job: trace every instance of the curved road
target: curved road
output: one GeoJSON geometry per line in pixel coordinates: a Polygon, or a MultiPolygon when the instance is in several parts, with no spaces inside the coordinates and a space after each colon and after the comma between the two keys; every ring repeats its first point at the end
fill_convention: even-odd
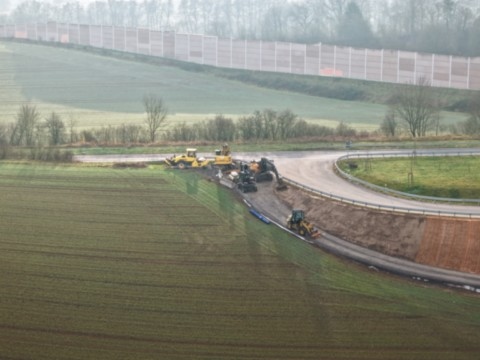
{"type": "MultiPolygon", "coordinates": [[[[377,205],[399,208],[407,208],[422,211],[426,210],[432,212],[440,211],[451,212],[466,213],[480,216],[480,207],[473,205],[462,205],[416,201],[409,199],[390,196],[350,182],[338,176],[333,170],[335,161],[343,155],[352,154],[352,152],[338,152],[314,151],[312,152],[296,152],[268,153],[260,156],[266,156],[274,161],[279,172],[283,176],[287,178],[311,188],[336,196],[361,202],[365,202],[377,205]]],[[[438,155],[443,154],[450,155],[459,153],[459,149],[451,150],[444,149],[442,150],[428,150],[428,154],[434,152],[438,155]]],[[[473,150],[465,150],[465,154],[469,154],[476,153],[480,155],[480,150],[477,149],[473,150]]],[[[369,152],[368,156],[375,156],[375,154],[388,153],[387,151],[369,152]]],[[[403,153],[408,156],[412,151],[392,151],[389,153],[403,153]]],[[[422,151],[417,151],[417,154],[422,154],[422,151]]],[[[246,156],[245,160],[250,159],[246,156]]]]}
{"type": "MultiPolygon", "coordinates": [[[[244,161],[259,160],[262,156],[273,160],[280,174],[284,177],[314,189],[343,198],[389,207],[414,209],[420,211],[426,210],[432,212],[439,211],[465,213],[480,216],[480,206],[424,202],[390,196],[352,183],[336,175],[333,170],[334,163],[339,157],[349,154],[355,154],[355,152],[311,151],[303,151],[299,152],[276,152],[254,153],[236,153],[235,157],[244,161]]],[[[149,155],[77,155],[74,159],[81,162],[129,162],[162,161],[166,156],[158,153],[149,155]]],[[[417,150],[417,154],[430,153],[451,155],[461,153],[470,154],[475,153],[480,155],[480,149],[467,149],[463,150],[453,149],[440,149],[438,150],[417,150]]],[[[382,153],[403,153],[407,155],[411,154],[411,149],[402,151],[368,151],[369,156],[382,153]]],[[[212,156],[206,153],[198,156],[212,156]]]]}

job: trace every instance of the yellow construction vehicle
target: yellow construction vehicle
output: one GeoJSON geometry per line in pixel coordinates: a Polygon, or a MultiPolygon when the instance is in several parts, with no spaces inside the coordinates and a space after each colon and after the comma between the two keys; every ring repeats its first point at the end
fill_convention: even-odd
{"type": "Polygon", "coordinates": [[[179,169],[192,168],[201,168],[206,167],[215,161],[212,159],[207,159],[202,157],[198,158],[197,155],[197,149],[193,148],[186,148],[186,154],[178,155],[174,155],[166,160],[165,158],[165,163],[173,167],[178,167],[179,169]]]}
{"type": "Polygon", "coordinates": [[[203,168],[208,166],[213,165],[225,168],[233,167],[233,161],[230,150],[228,144],[224,144],[220,150],[215,150],[215,157],[211,158],[197,157],[197,148],[187,148],[185,154],[179,155],[173,155],[172,157],[165,159],[165,163],[172,167],[175,167],[180,169],[191,168],[203,168]]]}
{"type": "Polygon", "coordinates": [[[321,236],[320,232],[309,222],[305,219],[305,215],[303,210],[294,209],[287,219],[286,225],[289,230],[295,231],[302,236],[307,236],[312,239],[315,239],[321,236]]]}
{"type": "Polygon", "coordinates": [[[222,149],[219,149],[215,150],[215,158],[213,164],[217,166],[226,167],[226,168],[233,167],[233,161],[229,145],[225,143],[222,147],[222,149]]]}

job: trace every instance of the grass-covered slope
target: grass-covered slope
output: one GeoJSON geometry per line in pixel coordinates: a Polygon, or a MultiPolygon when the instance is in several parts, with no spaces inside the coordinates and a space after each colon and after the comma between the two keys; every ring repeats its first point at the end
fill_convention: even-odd
{"type": "MultiPolygon", "coordinates": [[[[118,125],[125,123],[142,123],[144,117],[142,99],[145,94],[152,93],[163,98],[169,110],[171,122],[179,121],[194,122],[219,113],[236,117],[268,108],[279,110],[289,109],[303,118],[325,125],[334,127],[341,121],[360,129],[376,130],[386,111],[386,106],[365,102],[344,101],[264,88],[212,75],[207,72],[187,71],[177,67],[118,59],[72,49],[4,41],[0,43],[0,123],[13,122],[19,106],[29,101],[37,106],[44,118],[54,110],[68,123],[72,118],[80,128],[97,126],[118,125]]],[[[445,120],[451,122],[464,117],[449,112],[445,120]]]]}
{"type": "Polygon", "coordinates": [[[142,169],[121,169],[69,166],[18,165],[2,163],[0,167],[0,288],[0,359],[34,359],[281,359],[476,359],[480,350],[480,302],[476,296],[423,286],[382,275],[341,261],[252,217],[241,202],[235,201],[230,192],[204,180],[194,173],[167,171],[157,167],[142,169]]]}
{"type": "Polygon", "coordinates": [[[414,157],[359,160],[357,163],[358,167],[353,170],[349,168],[350,161],[340,162],[340,166],[346,171],[359,178],[379,186],[385,186],[391,189],[418,195],[437,197],[465,199],[480,199],[480,156],[468,156],[426,157],[418,156],[414,157]]]}

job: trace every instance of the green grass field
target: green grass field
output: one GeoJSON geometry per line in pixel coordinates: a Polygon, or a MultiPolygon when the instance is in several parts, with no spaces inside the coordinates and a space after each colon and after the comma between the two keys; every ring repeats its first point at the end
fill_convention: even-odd
{"type": "MultiPolygon", "coordinates": [[[[0,124],[14,121],[18,108],[28,101],[36,105],[43,117],[47,117],[54,110],[68,123],[72,119],[76,121],[78,129],[127,123],[142,124],[144,117],[142,99],[145,94],[153,93],[163,98],[170,112],[169,123],[183,121],[190,123],[222,114],[235,118],[268,108],[279,110],[289,109],[304,119],[326,126],[335,127],[342,121],[358,129],[373,130],[377,129],[387,109],[384,105],[360,102],[342,101],[262,88],[198,72],[187,71],[171,66],[157,66],[140,62],[112,58],[75,50],[30,44],[0,41],[0,124]]],[[[445,124],[464,120],[464,114],[444,113],[442,117],[445,124]]]]}
{"type": "Polygon", "coordinates": [[[59,166],[4,163],[0,164],[0,288],[0,358],[5,359],[375,359],[477,359],[480,351],[480,302],[477,296],[421,284],[385,275],[338,259],[292,237],[271,225],[265,225],[249,214],[244,204],[235,200],[231,192],[203,179],[195,172],[177,172],[154,166],[143,169],[114,169],[109,167],[59,166]]]}
{"type": "Polygon", "coordinates": [[[395,158],[362,160],[356,161],[359,167],[350,171],[347,160],[339,163],[342,169],[361,179],[380,186],[386,186],[391,189],[418,195],[453,198],[474,199],[480,199],[480,158],[476,156],[442,157],[423,157],[419,156],[415,158],[395,158]],[[411,180],[410,173],[413,173],[413,184],[411,180]]]}

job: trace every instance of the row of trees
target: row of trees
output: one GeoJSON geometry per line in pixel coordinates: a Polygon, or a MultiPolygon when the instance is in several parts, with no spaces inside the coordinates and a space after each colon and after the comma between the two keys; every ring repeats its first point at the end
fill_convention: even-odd
{"type": "Polygon", "coordinates": [[[176,141],[180,142],[203,141],[221,142],[242,141],[277,141],[313,137],[322,138],[336,136],[355,136],[356,132],[347,125],[342,123],[335,129],[308,123],[289,110],[279,112],[268,109],[241,118],[237,121],[222,115],[194,124],[179,123],[167,127],[167,110],[162,99],[149,95],[144,100],[146,114],[144,124],[123,124],[119,126],[107,126],[78,130],[75,121],[65,124],[59,115],[54,112],[47,117],[43,119],[34,105],[26,104],[20,107],[15,122],[0,126],[0,145],[31,147],[56,146],[65,144],[86,143],[104,145],[152,144],[159,141],[176,141]]]}
{"type": "Polygon", "coordinates": [[[389,102],[388,110],[380,126],[381,133],[389,137],[394,137],[403,133],[413,138],[422,137],[432,134],[438,135],[439,133],[447,131],[452,134],[480,136],[480,92],[471,92],[471,96],[467,101],[467,106],[468,118],[464,121],[446,126],[441,124],[441,111],[444,107],[444,101],[432,88],[428,80],[424,78],[420,78],[417,86],[411,86],[405,85],[400,87],[393,93],[389,102]]]}
{"type": "Polygon", "coordinates": [[[477,40],[480,35],[480,3],[476,0],[302,0],[295,1],[273,0],[144,0],[140,1],[126,0],[98,0],[85,5],[78,1],[58,1],[54,4],[37,0],[29,0],[17,6],[9,17],[1,20],[19,22],[45,22],[50,20],[64,22],[172,29],[180,32],[199,33],[228,37],[313,43],[318,42],[342,44],[363,47],[378,47],[463,55],[480,55],[480,44],[477,40]]]}
{"type": "MultiPolygon", "coordinates": [[[[123,124],[119,126],[106,126],[78,131],[76,122],[71,120],[66,124],[60,116],[53,112],[43,119],[34,105],[26,104],[20,107],[14,122],[6,125],[0,125],[0,145],[3,150],[7,146],[23,146],[30,147],[55,146],[64,144],[87,143],[106,145],[150,144],[160,141],[187,142],[201,141],[222,142],[242,141],[246,142],[271,141],[284,141],[309,138],[326,139],[340,138],[345,139],[360,137],[366,138],[373,134],[358,131],[341,121],[335,129],[307,122],[289,110],[279,111],[268,109],[257,111],[250,115],[241,117],[237,121],[222,115],[193,124],[180,123],[167,126],[168,109],[161,97],[150,94],[143,97],[145,115],[144,124],[123,124]]],[[[440,112],[442,108],[442,101],[436,96],[427,80],[421,78],[417,86],[401,86],[392,96],[389,108],[376,134],[380,133],[391,138],[404,134],[413,138],[422,137],[432,133],[438,134],[446,129],[440,122],[440,112]]],[[[467,120],[450,127],[449,132],[457,134],[480,135],[480,95],[475,92],[470,101],[470,114],[467,120]]]]}

